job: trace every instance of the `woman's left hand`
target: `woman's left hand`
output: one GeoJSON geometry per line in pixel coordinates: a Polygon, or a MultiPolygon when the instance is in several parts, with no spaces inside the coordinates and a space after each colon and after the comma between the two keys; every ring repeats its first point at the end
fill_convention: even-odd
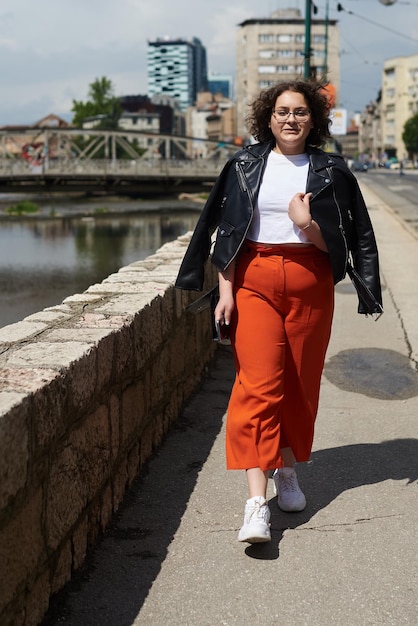
{"type": "Polygon", "coordinates": [[[290,200],[289,205],[288,214],[290,218],[299,229],[304,230],[311,223],[312,219],[310,211],[310,200],[313,193],[303,193],[298,193],[290,200]]]}

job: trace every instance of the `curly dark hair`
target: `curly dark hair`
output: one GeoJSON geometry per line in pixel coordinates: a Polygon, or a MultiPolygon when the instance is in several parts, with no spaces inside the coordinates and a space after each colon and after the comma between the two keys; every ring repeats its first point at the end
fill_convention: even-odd
{"type": "Polygon", "coordinates": [[[329,128],[331,123],[329,115],[330,111],[330,105],[324,90],[324,85],[314,80],[300,80],[281,82],[267,90],[261,92],[251,106],[251,111],[246,118],[248,129],[251,134],[257,141],[266,142],[274,140],[274,136],[269,125],[273,108],[278,97],[285,91],[291,91],[300,93],[304,96],[312,115],[313,126],[305,144],[317,147],[323,145],[331,136],[329,128]]]}

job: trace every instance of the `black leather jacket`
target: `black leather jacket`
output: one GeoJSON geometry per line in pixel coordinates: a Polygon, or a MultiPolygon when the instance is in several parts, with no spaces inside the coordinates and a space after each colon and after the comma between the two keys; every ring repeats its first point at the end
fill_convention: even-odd
{"type": "MultiPolygon", "coordinates": [[[[372,303],[366,303],[363,298],[359,298],[359,313],[370,313],[380,312],[382,303],[377,248],[371,221],[356,179],[339,155],[326,153],[318,149],[308,148],[309,166],[306,192],[312,192],[310,207],[312,217],[318,224],[328,249],[335,283],[343,279],[350,268],[349,262],[351,257],[357,278],[369,293],[372,303]]],[[[218,226],[218,230],[211,260],[219,270],[224,271],[237,255],[249,229],[268,156],[272,148],[270,143],[248,145],[240,150],[227,162],[219,176],[202,211],[179,271],[175,287],[192,290],[202,290],[204,278],[204,266],[211,250],[211,236],[218,226]]]]}

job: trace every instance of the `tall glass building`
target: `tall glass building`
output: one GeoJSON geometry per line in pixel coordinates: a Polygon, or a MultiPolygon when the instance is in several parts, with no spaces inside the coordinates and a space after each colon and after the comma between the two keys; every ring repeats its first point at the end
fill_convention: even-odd
{"type": "Polygon", "coordinates": [[[185,110],[190,106],[194,106],[198,91],[207,91],[207,69],[206,50],[199,39],[195,38],[191,40],[163,38],[158,38],[153,41],[148,41],[147,59],[148,91],[149,97],[159,94],[167,95],[179,101],[181,109],[185,110]]]}

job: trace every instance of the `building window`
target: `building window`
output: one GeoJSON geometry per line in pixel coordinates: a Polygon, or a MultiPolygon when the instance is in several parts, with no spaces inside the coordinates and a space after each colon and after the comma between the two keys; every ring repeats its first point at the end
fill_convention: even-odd
{"type": "Polygon", "coordinates": [[[287,50],[278,50],[277,52],[277,56],[280,57],[292,57],[292,59],[295,55],[295,51],[290,49],[285,49],[287,50]]]}
{"type": "Polygon", "coordinates": [[[290,34],[281,34],[277,35],[277,42],[280,43],[290,43],[294,41],[294,35],[290,34]]]}
{"type": "Polygon", "coordinates": [[[270,49],[271,50],[260,50],[259,53],[259,57],[262,58],[266,59],[267,58],[273,58],[276,56],[276,52],[275,51],[270,49]]]}
{"type": "Polygon", "coordinates": [[[411,68],[409,71],[409,75],[411,80],[414,81],[418,80],[418,68],[411,68]]]}
{"type": "Polygon", "coordinates": [[[274,35],[272,34],[260,34],[259,37],[259,43],[273,43],[274,41],[274,35]]]}
{"type": "Polygon", "coordinates": [[[258,72],[261,74],[269,73],[267,74],[273,73],[276,71],[276,67],[273,65],[263,65],[258,67],[258,72]]]}
{"type": "Polygon", "coordinates": [[[276,81],[268,80],[260,80],[259,83],[259,88],[260,90],[265,89],[267,89],[275,85],[276,83],[276,81]]]}
{"type": "Polygon", "coordinates": [[[395,78],[395,68],[388,68],[386,69],[385,70],[385,75],[387,79],[392,80],[395,78]]]}
{"type": "Polygon", "coordinates": [[[395,89],[393,88],[388,88],[390,89],[386,89],[386,97],[389,98],[394,98],[395,94],[395,89]]]}
{"type": "Polygon", "coordinates": [[[295,42],[300,43],[304,43],[305,41],[305,35],[303,34],[296,34],[295,37],[295,42]]]}
{"type": "Polygon", "coordinates": [[[325,42],[325,37],[324,35],[314,34],[312,37],[312,42],[315,43],[320,44],[324,44],[325,42]]]}
{"type": "Polygon", "coordinates": [[[284,73],[285,74],[290,73],[294,73],[295,71],[295,66],[293,65],[280,65],[277,67],[277,71],[280,73],[284,73]]]}

